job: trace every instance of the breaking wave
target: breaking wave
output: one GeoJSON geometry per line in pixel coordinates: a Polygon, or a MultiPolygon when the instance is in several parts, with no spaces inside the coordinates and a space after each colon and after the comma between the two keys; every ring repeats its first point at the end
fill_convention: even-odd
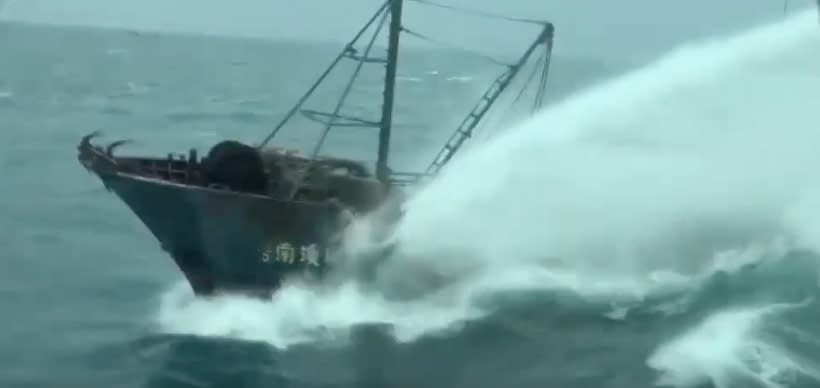
{"type": "Polygon", "coordinates": [[[742,386],[789,387],[807,381],[810,387],[820,381],[820,368],[808,359],[802,359],[780,343],[765,335],[766,324],[771,327],[778,324],[771,322],[771,316],[791,310],[806,307],[807,303],[773,304],[763,307],[726,309],[708,316],[687,332],[660,346],[648,359],[648,365],[661,372],[655,385],[682,387],[700,387],[711,383],[718,388],[742,386]]]}
{"type": "MultiPolygon", "coordinates": [[[[816,290],[820,247],[820,198],[818,108],[820,104],[820,32],[814,11],[737,35],[683,47],[645,67],[579,93],[458,156],[440,176],[412,196],[406,215],[391,237],[397,249],[376,268],[370,281],[350,280],[331,290],[288,284],[271,303],[234,297],[194,300],[183,284],[164,294],[158,319],[162,330],[177,333],[223,336],[266,341],[279,347],[311,341],[343,338],[352,326],[389,323],[398,341],[411,341],[423,335],[449,330],[457,331],[463,322],[492,315],[527,297],[561,299],[562,307],[617,320],[664,319],[699,310],[701,318],[669,340],[662,340],[646,362],[661,375],[658,383],[688,388],[708,381],[726,388],[739,379],[750,379],[769,387],[788,386],[788,378],[816,379],[818,369],[763,334],[789,327],[787,316],[810,303],[816,290]]],[[[352,251],[369,249],[365,221],[353,230],[352,251]]]]}

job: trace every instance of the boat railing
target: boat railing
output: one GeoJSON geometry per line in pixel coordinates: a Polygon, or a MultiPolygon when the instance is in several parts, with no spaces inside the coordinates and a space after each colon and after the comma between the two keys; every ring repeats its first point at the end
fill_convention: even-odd
{"type": "Polygon", "coordinates": [[[201,171],[197,164],[191,163],[182,155],[168,154],[168,157],[164,159],[156,158],[118,158],[117,162],[122,166],[123,172],[131,172],[139,175],[157,178],[175,183],[188,184],[197,184],[201,183],[201,171]]]}

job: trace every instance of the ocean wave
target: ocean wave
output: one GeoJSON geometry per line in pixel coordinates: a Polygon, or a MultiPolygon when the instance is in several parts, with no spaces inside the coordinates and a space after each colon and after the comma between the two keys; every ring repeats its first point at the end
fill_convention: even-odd
{"type": "Polygon", "coordinates": [[[765,335],[770,328],[784,324],[776,318],[791,311],[808,307],[812,302],[808,300],[796,303],[783,303],[729,308],[714,312],[678,336],[660,345],[647,360],[647,364],[660,372],[656,385],[684,388],[711,385],[717,388],[743,387],[766,387],[813,386],[820,383],[820,371],[816,364],[791,352],[780,343],[765,335]]]}

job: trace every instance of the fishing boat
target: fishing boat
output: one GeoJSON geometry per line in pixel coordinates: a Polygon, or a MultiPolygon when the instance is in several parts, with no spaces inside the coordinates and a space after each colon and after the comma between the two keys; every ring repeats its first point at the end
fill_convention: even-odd
{"type": "Polygon", "coordinates": [[[91,142],[98,132],[83,136],[78,146],[78,162],[102,181],[105,188],[119,197],[158,240],[163,250],[173,259],[197,296],[231,293],[271,296],[291,275],[321,280],[329,270],[328,255],[337,246],[339,234],[353,217],[380,213],[387,224],[399,219],[403,193],[409,187],[437,174],[469,137],[495,101],[508,87],[537,49],[542,53],[543,61],[539,60],[542,79],[537,99],[542,100],[553,41],[553,26],[550,22],[515,19],[538,25],[538,34],[525,51],[494,80],[424,172],[406,173],[392,171],[388,164],[389,158],[400,36],[407,33],[422,37],[402,24],[402,11],[404,0],[386,0],[260,144],[250,145],[234,140],[219,141],[201,158],[193,148],[187,153],[162,156],[117,156],[113,151],[127,141],[119,140],[102,147],[91,142]],[[373,169],[364,163],[348,158],[323,156],[319,154],[328,131],[338,127],[371,127],[378,130],[377,158],[373,169]],[[374,63],[384,67],[383,99],[379,120],[367,120],[340,113],[351,88],[363,67],[374,63]],[[268,145],[297,112],[321,124],[324,131],[310,153],[306,154],[268,145]],[[354,60],[355,69],[332,112],[304,109],[305,102],[342,60],[354,60]],[[387,25],[387,58],[376,58],[370,55],[375,39],[387,25]],[[370,41],[360,42],[372,26],[374,31],[370,41]],[[355,46],[365,44],[362,51],[355,46]]]}

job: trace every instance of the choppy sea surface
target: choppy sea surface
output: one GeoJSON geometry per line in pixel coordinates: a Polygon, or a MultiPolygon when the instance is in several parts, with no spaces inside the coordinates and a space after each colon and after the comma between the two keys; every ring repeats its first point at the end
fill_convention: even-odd
{"type": "MultiPolygon", "coordinates": [[[[339,49],[332,45],[201,38],[0,24],[0,312],[0,387],[501,387],[820,387],[818,277],[820,269],[820,152],[820,28],[813,12],[735,35],[686,45],[639,69],[609,62],[554,57],[548,106],[531,118],[500,123],[453,161],[441,176],[415,193],[394,236],[399,246],[367,285],[348,280],[330,288],[289,284],[271,302],[231,297],[195,300],[171,261],[137,219],[76,162],[75,147],[81,135],[100,129],[108,140],[131,137],[137,143],[121,148],[122,153],[204,152],[222,138],[260,141],[339,49]]],[[[422,169],[499,69],[449,52],[417,50],[409,53],[400,70],[393,162],[403,170],[422,169]]],[[[368,160],[374,156],[375,133],[354,129],[332,135],[327,147],[368,160]]],[[[353,110],[364,115],[378,112],[378,73],[353,92],[353,110]]],[[[300,148],[313,132],[306,124],[276,140],[300,148]]],[[[368,250],[365,219],[351,233],[351,252],[368,250]]]]}

